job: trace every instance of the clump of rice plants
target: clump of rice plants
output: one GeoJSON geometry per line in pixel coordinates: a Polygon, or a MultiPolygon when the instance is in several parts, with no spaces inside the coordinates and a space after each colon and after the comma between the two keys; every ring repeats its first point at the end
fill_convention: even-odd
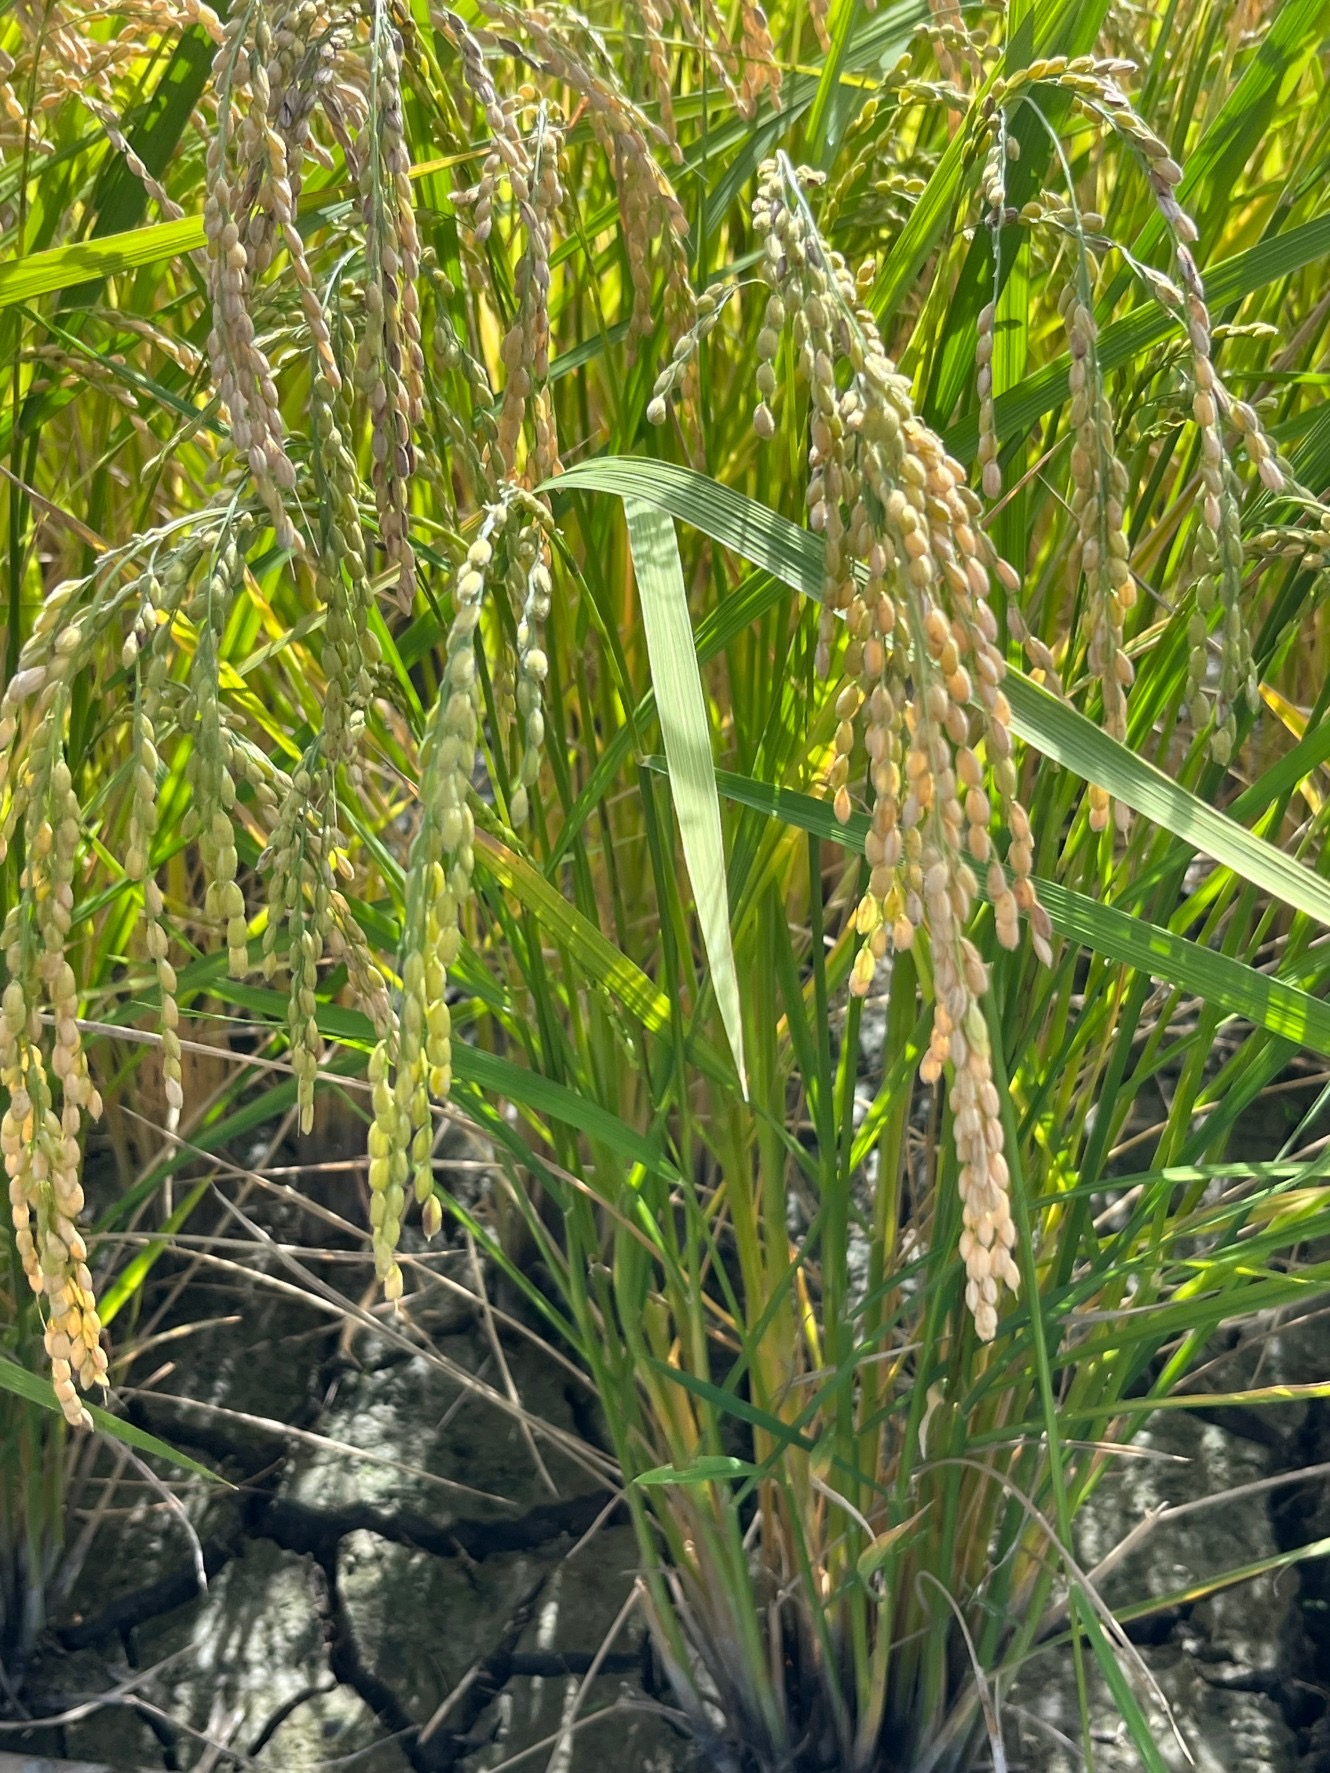
{"type": "Polygon", "coordinates": [[[131,2],[112,13],[54,4],[0,21],[8,656],[0,720],[5,966],[0,1074],[15,1253],[40,1315],[55,1406],[77,1428],[109,1380],[82,1166],[102,1113],[135,1101],[178,1144],[197,1032],[239,1015],[289,1073],[302,1132],[336,1078],[364,1074],[364,1229],[384,1296],[409,1292],[402,1225],[464,1227],[595,1382],[642,1550],[641,1600],[678,1701],[721,1766],[958,1769],[1002,1748],[995,1693],[1067,1628],[1080,1683],[1089,1650],[1148,1765],[1159,1765],[1141,1664],[1075,1554],[1074,1520],[1152,1398],[1182,1399],[1212,1333],[1315,1297],[1329,1206],[1301,1124],[1271,1170],[1229,1156],[1237,1123],[1303,1049],[1325,1054],[1322,601],[1330,555],[1330,437],[1315,399],[1326,346],[1324,182],[1315,170],[1316,7],[1292,6],[1229,29],[1210,0],[1139,16],[1043,1],[940,20],[915,0],[799,6],[404,7],[391,0],[239,0],[228,10],[131,2]],[[452,1192],[436,1146],[445,1103],[490,1140],[500,1172],[486,1212],[452,1192]],[[150,1031],[158,1077],[112,1069],[106,1027],[150,1031]]]}

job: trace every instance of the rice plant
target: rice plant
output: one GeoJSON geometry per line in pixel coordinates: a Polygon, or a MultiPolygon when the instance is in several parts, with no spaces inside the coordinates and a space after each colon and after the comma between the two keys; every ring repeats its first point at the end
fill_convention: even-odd
{"type": "Polygon", "coordinates": [[[0,1371],[51,1446],[88,1428],[113,1372],[97,1303],[116,1275],[87,1230],[162,1187],[205,1060],[238,1020],[284,1065],[303,1132],[339,1077],[365,1080],[365,1217],[384,1297],[403,1297],[402,1223],[467,1230],[594,1382],[642,1552],[642,1602],[677,1702],[720,1767],[937,1771],[1002,1761],[1001,1694],[1056,1649],[1108,1681],[1144,1766],[1161,1768],[1144,1668],[1076,1553],[1075,1516],[1153,1409],[1188,1406],[1215,1333],[1309,1307],[1330,1281],[1317,1247],[1330,1222],[1314,1102],[1269,1163],[1232,1155],[1245,1111],[1330,1043],[1324,984],[1325,583],[1330,562],[1324,88],[1330,16],[1321,0],[1265,5],[860,5],[437,5],[358,0],[127,0],[112,9],[43,0],[0,17],[7,677],[0,709],[0,847],[4,860],[3,1146],[13,1219],[15,1355],[0,1371]],[[444,1112],[466,1115],[496,1153],[484,1210],[452,1193],[436,1150],[444,1112]],[[128,1123],[165,1141],[129,1154],[128,1123]]]}

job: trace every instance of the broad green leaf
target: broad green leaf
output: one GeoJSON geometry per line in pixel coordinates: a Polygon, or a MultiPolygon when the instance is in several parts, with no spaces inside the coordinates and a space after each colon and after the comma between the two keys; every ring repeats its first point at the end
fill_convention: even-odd
{"type": "Polygon", "coordinates": [[[0,265],[0,308],[32,300],[39,296],[159,262],[204,247],[205,239],[201,217],[183,217],[101,238],[69,243],[0,265]]]}
{"type": "Polygon", "coordinates": [[[454,1075],[492,1099],[503,1099],[574,1128],[649,1173],[677,1182],[679,1172],[654,1143],[580,1091],[574,1090],[462,1040],[453,1041],[454,1075]]]}
{"type": "Polygon", "coordinates": [[[703,1455],[687,1467],[658,1466],[640,1474],[633,1479],[634,1484],[641,1487],[686,1486],[762,1475],[762,1468],[734,1457],[723,1455],[703,1455]]]}
{"type": "MultiPolygon", "coordinates": [[[[1330,1058],[1330,1007],[1307,992],[1212,949],[1205,948],[1162,927],[1044,879],[1036,882],[1039,895],[1057,933],[1114,961],[1128,965],[1330,1058]]],[[[722,771],[716,773],[719,791],[726,797],[860,853],[870,821],[860,813],[841,826],[828,803],[798,792],[722,771]]]]}
{"type": "MultiPolygon", "coordinates": [[[[217,1483],[227,1482],[215,1472],[152,1435],[95,1404],[86,1403],[95,1427],[110,1438],[140,1451],[154,1455],[184,1470],[217,1483]]],[[[32,1404],[58,1414],[63,1413],[50,1381],[32,1372],[6,1357],[0,1356],[0,1388],[32,1404]]]]}
{"type": "Polygon", "coordinates": [[[677,1385],[724,1415],[732,1416],[766,1432],[776,1441],[809,1452],[817,1451],[816,1441],[804,1435],[780,1418],[739,1396],[685,1370],[653,1359],[649,1365],[659,1377],[677,1385]]]}
{"type": "Polygon", "coordinates": [[[741,1008],[731,937],[728,892],[711,737],[673,520],[655,505],[630,497],[623,501],[644,623],[653,688],[665,747],[671,793],[679,823],[684,856],[717,1001],[743,1091],[747,1095],[741,1008]]]}
{"type": "MultiPolygon", "coordinates": [[[[1014,730],[1038,750],[1088,781],[1100,783],[1113,797],[1285,903],[1330,927],[1330,884],[1212,808],[1015,669],[1010,669],[1004,685],[1012,708],[1014,730]]],[[[751,499],[694,471],[664,462],[609,458],[573,466],[564,477],[565,483],[648,499],[804,594],[816,598],[821,585],[822,540],[751,499]]]]}
{"type": "Polygon", "coordinates": [[[1088,781],[1101,782],[1112,795],[1191,846],[1231,869],[1241,878],[1326,925],[1330,925],[1330,885],[1289,856],[1193,796],[1156,767],[1099,730],[1091,722],[1019,672],[1010,671],[1005,685],[1012,709],[1014,730],[1043,753],[1088,781]]]}

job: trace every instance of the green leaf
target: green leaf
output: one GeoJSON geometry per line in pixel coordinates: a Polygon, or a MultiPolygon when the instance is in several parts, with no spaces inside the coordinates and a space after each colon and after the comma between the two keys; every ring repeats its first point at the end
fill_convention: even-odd
{"type": "Polygon", "coordinates": [[[659,1466],[640,1474],[632,1480],[637,1486],[686,1486],[762,1475],[762,1468],[734,1457],[723,1455],[703,1455],[688,1467],[659,1466]]]}
{"type": "Polygon", "coordinates": [[[1191,846],[1233,870],[1242,879],[1330,926],[1330,885],[1300,863],[1193,796],[1157,768],[1099,730],[1091,722],[1019,672],[1009,671],[1005,686],[1013,712],[1013,728],[1044,755],[1064,765],[1085,780],[1101,783],[1111,795],[1191,846]]]}
{"type": "Polygon", "coordinates": [[[817,1442],[778,1417],[743,1398],[685,1370],[653,1359],[649,1364],[659,1377],[677,1385],[724,1415],[732,1416],[766,1432],[777,1442],[808,1452],[817,1451],[817,1442]]]}
{"type": "MultiPolygon", "coordinates": [[[[217,1483],[227,1482],[215,1472],[152,1435],[113,1415],[102,1407],[89,1403],[87,1407],[96,1429],[111,1438],[134,1449],[160,1457],[182,1469],[217,1483]]],[[[0,1357],[0,1388],[30,1403],[59,1415],[62,1411],[50,1381],[32,1372],[6,1357],[0,1357]]]]}
{"type": "Polygon", "coordinates": [[[103,1326],[108,1327],[123,1308],[141,1289],[156,1262],[171,1246],[172,1238],[185,1224],[195,1208],[212,1186],[212,1177],[205,1177],[194,1185],[162,1226],[161,1234],[136,1253],[117,1274],[113,1282],[101,1292],[98,1301],[98,1313],[103,1326]]]}
{"type": "Polygon", "coordinates": [[[532,1113],[555,1119],[579,1131],[649,1173],[677,1183],[680,1173],[653,1142],[586,1095],[461,1040],[454,1040],[454,1076],[482,1092],[488,1099],[505,1099],[532,1113]]]}
{"type": "Polygon", "coordinates": [[[740,1000],[731,938],[728,894],[717,789],[708,720],[673,521],[656,506],[629,496],[623,502],[645,628],[651,675],[666,754],[671,792],[680,828],[683,851],[717,1002],[745,1097],[747,1093],[740,1000]]]}
{"type": "MultiPolygon", "coordinates": [[[[1302,865],[1204,803],[1017,670],[1009,669],[1004,686],[1011,705],[1014,731],[1043,754],[1107,790],[1109,794],[1259,888],[1330,927],[1330,885],[1302,865]]],[[[822,541],[763,505],[692,470],[658,461],[611,458],[574,465],[563,478],[563,484],[587,486],[651,501],[815,600],[821,588],[822,541]]]]}
{"type": "MultiPolygon", "coordinates": [[[[477,868],[519,897],[524,907],[572,953],[589,978],[604,989],[653,1033],[667,1032],[671,1025],[670,1002],[654,985],[648,976],[615,946],[524,858],[484,832],[477,832],[475,848],[477,868]]],[[[718,1049],[695,1034],[689,1041],[690,1056],[715,1081],[731,1086],[734,1074],[718,1049]]]]}
{"type": "MultiPolygon", "coordinates": [[[[1036,889],[1057,933],[1116,962],[1126,964],[1323,1055],[1330,1057],[1330,1006],[1297,987],[1267,975],[1217,950],[1206,948],[1153,923],[1041,878],[1036,889]]],[[[828,802],[791,790],[722,771],[717,773],[717,787],[724,796],[861,854],[869,820],[860,813],[841,826],[828,802]]],[[[980,896],[989,896],[981,883],[980,896]]]]}
{"type": "Polygon", "coordinates": [[[69,243],[0,265],[0,308],[32,300],[42,295],[145,266],[201,248],[206,244],[201,217],[183,217],[101,238],[69,243]]]}
{"type": "Polygon", "coordinates": [[[1168,1768],[1156,1744],[1149,1724],[1094,1611],[1078,1585],[1074,1591],[1077,1601],[1076,1611],[1083,1629],[1116,1702],[1150,1773],[1168,1773],[1168,1768]]]}

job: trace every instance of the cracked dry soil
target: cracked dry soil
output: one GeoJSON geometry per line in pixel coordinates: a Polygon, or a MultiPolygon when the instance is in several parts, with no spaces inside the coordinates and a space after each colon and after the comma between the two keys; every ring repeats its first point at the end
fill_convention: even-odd
{"type": "MultiPolygon", "coordinates": [[[[205,1358],[183,1360],[164,1386],[130,1399],[130,1418],[209,1465],[235,1488],[189,1482],[184,1499],[199,1542],[193,1551],[184,1528],[128,1470],[69,1603],[53,1621],[23,1687],[33,1727],[0,1737],[0,1747],[144,1769],[246,1764],[290,1770],[348,1764],[370,1773],[491,1767],[549,1736],[551,1743],[525,1765],[565,1764],[575,1742],[578,1766],[681,1768],[690,1759],[665,1710],[642,1629],[631,1620],[604,1655],[601,1644],[632,1586],[636,1549],[613,1496],[556,1448],[540,1447],[546,1482],[517,1423],[446,1375],[426,1353],[408,1353],[371,1333],[349,1339],[288,1300],[272,1303],[256,1293],[232,1325],[211,1332],[205,1358]],[[589,1721],[559,1740],[593,1660],[598,1670],[580,1708],[589,1721]],[[64,1723],[41,1724],[118,1688],[123,1698],[64,1723]]],[[[576,1435],[585,1402],[567,1399],[568,1377],[520,1339],[503,1351],[513,1387],[531,1413],[576,1435]]],[[[482,1376],[495,1364],[487,1336],[448,1301],[428,1332],[431,1350],[482,1376]]],[[[235,1316],[236,1300],[206,1282],[192,1283],[189,1316],[235,1316]]]]}
{"type": "MultiPolygon", "coordinates": [[[[201,1271],[175,1306],[179,1323],[207,1322],[128,1403],[132,1419],[194,1455],[234,1487],[189,1480],[180,1491],[198,1543],[134,1470],[105,1450],[82,1506],[102,1513],[77,1582],[21,1675],[23,1718],[11,1708],[0,1751],[94,1761],[117,1769],[354,1768],[366,1773],[488,1773],[511,1762],[556,1773],[701,1773],[702,1761],[677,1728],[639,1619],[631,1617],[604,1649],[634,1579],[636,1545],[611,1492],[558,1444],[532,1445],[512,1416],[470,1393],[436,1358],[494,1381],[499,1367],[482,1314],[444,1284],[415,1297],[405,1338],[358,1330],[257,1282],[201,1271]]],[[[1187,1599],[1128,1628],[1200,1773],[1330,1773],[1330,1562],[1312,1559],[1231,1589],[1204,1592],[1206,1572],[1266,1560],[1330,1533],[1330,1487],[1324,1477],[1263,1490],[1159,1528],[1106,1584],[1114,1604],[1195,1589],[1187,1599]]],[[[1149,1509],[1330,1461],[1330,1406],[1314,1401],[1256,1415],[1158,1413],[1141,1436],[1142,1456],[1121,1462],[1080,1522],[1078,1553],[1091,1566],[1149,1509]]],[[[1075,1687],[1065,1652],[1047,1650],[1002,1700],[1010,1768],[1065,1773],[1081,1766],[1075,1687]]],[[[583,1440],[597,1438],[588,1394],[528,1338],[502,1335],[506,1379],[531,1415],[583,1440]]],[[[1230,1351],[1231,1375],[1293,1381],[1324,1377],[1327,1325],[1316,1320],[1230,1351]]],[[[1125,1773],[1139,1764],[1106,1692],[1091,1688],[1096,1763],[1101,1773],[1125,1773]]],[[[1156,1738],[1170,1767],[1188,1765],[1162,1708],[1155,1707],[1156,1738]]]]}

